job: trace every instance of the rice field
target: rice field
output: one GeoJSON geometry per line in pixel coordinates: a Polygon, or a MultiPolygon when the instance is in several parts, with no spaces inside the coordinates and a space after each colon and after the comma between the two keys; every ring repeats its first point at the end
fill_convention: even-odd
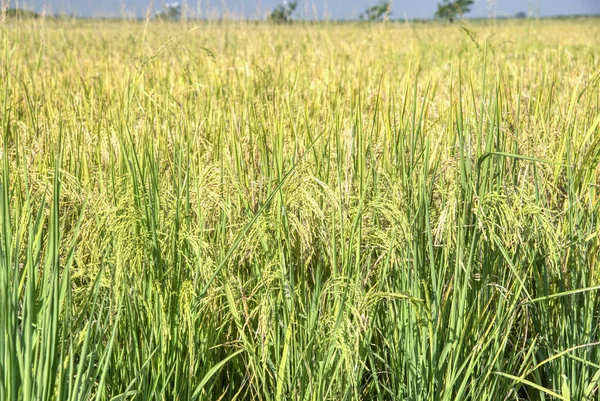
{"type": "Polygon", "coordinates": [[[593,19],[439,23],[297,23],[290,25],[244,22],[191,22],[7,19],[0,24],[0,333],[0,401],[28,400],[315,400],[600,400],[600,22],[593,19]]]}

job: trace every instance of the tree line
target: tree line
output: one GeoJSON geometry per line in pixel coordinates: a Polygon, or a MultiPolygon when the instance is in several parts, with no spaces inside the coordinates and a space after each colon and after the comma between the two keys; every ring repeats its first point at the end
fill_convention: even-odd
{"type": "MultiPolygon", "coordinates": [[[[474,0],[442,0],[438,5],[434,17],[437,19],[453,22],[471,11],[474,0]]],[[[378,3],[367,8],[364,12],[359,15],[359,20],[374,21],[380,21],[389,19],[392,13],[392,6],[391,1],[383,0],[378,3]]],[[[268,20],[278,23],[288,23],[292,21],[292,17],[298,5],[298,0],[290,1],[284,0],[282,4],[278,5],[268,16],[268,20]]],[[[516,18],[525,18],[528,14],[520,12],[515,15],[516,18]]]]}
{"type": "MultiPolygon", "coordinates": [[[[447,20],[451,22],[462,17],[471,10],[474,0],[444,0],[438,4],[438,8],[435,14],[435,18],[447,20]]],[[[290,23],[293,19],[293,15],[297,8],[298,4],[297,0],[289,1],[285,0],[272,10],[268,17],[269,21],[277,23],[290,23]]],[[[390,1],[383,0],[373,6],[368,7],[364,12],[359,15],[359,20],[374,21],[388,20],[392,13],[392,6],[390,1]]],[[[181,3],[177,2],[166,3],[163,9],[156,13],[157,17],[175,20],[179,19],[181,15],[181,3]]]]}
{"type": "MultiPolygon", "coordinates": [[[[461,18],[471,10],[474,0],[442,0],[438,5],[437,10],[433,16],[437,19],[445,20],[452,22],[461,18]]],[[[365,11],[359,15],[359,20],[364,21],[380,21],[389,19],[392,13],[392,6],[390,1],[383,0],[378,3],[365,9],[365,11]]],[[[297,0],[289,1],[285,0],[272,10],[268,16],[269,21],[277,23],[290,23],[293,19],[293,15],[297,8],[298,4],[297,0]]],[[[179,1],[165,2],[163,8],[155,13],[156,18],[172,20],[179,20],[182,15],[182,5],[179,1]]],[[[19,10],[11,8],[7,8],[3,11],[6,16],[16,16],[36,18],[38,16],[34,11],[19,10]]],[[[527,16],[523,11],[515,15],[516,18],[524,18],[527,16]]]]}

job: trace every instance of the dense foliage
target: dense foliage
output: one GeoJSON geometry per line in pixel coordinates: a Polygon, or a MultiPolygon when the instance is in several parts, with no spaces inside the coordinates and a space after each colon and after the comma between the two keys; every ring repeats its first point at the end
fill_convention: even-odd
{"type": "Polygon", "coordinates": [[[481,400],[597,400],[600,371],[599,167],[600,153],[600,25],[595,21],[509,21],[473,24],[466,28],[432,24],[269,24],[88,21],[8,20],[0,28],[0,400],[481,400]]]}
{"type": "Polygon", "coordinates": [[[285,1],[276,7],[271,13],[268,18],[270,22],[271,21],[277,23],[287,23],[291,22],[292,16],[297,7],[298,3],[297,1],[285,1]]]}
{"type": "Polygon", "coordinates": [[[443,2],[438,4],[438,8],[435,14],[435,18],[446,19],[451,22],[469,12],[475,0],[443,0],[443,2]]]}

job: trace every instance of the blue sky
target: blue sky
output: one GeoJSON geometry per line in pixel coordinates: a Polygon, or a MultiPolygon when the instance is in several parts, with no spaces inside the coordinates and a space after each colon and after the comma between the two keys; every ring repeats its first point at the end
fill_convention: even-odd
{"type": "MultiPolygon", "coordinates": [[[[514,15],[516,12],[539,8],[541,16],[584,14],[600,14],[600,0],[475,0],[475,4],[469,16],[478,17],[488,15],[491,3],[495,3],[496,15],[514,15]]],[[[150,4],[150,0],[11,0],[13,5],[17,4],[40,11],[44,8],[52,13],[57,12],[65,12],[88,16],[119,16],[123,9],[127,14],[144,15],[150,4]]],[[[205,16],[219,17],[224,9],[231,15],[255,18],[263,17],[271,9],[284,0],[178,0],[183,4],[187,4],[192,13],[198,10],[205,16]]],[[[319,18],[327,17],[333,19],[356,18],[367,6],[375,4],[378,0],[299,0],[297,15],[301,17],[307,16],[312,19],[315,15],[319,18]]],[[[393,18],[430,18],[435,11],[436,5],[440,0],[392,0],[393,18]]],[[[173,0],[154,0],[154,8],[158,9],[164,2],[173,0]]]]}

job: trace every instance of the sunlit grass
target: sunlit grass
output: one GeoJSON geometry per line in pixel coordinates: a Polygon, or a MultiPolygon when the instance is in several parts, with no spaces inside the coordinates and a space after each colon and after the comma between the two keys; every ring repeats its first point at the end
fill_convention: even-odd
{"type": "Polygon", "coordinates": [[[0,400],[211,400],[215,399],[300,400],[598,400],[600,379],[600,293],[598,203],[600,146],[600,25],[597,20],[501,22],[460,26],[428,24],[298,24],[287,26],[242,24],[40,20],[7,20],[1,28],[0,111],[2,172],[0,202],[0,400]]]}

